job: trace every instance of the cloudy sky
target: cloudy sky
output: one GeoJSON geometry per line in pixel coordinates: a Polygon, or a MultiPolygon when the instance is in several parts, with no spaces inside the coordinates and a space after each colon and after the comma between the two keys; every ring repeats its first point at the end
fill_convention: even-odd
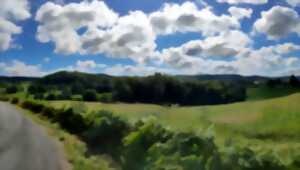
{"type": "Polygon", "coordinates": [[[11,76],[40,76],[62,70],[78,71],[96,73],[105,73],[115,75],[147,75],[159,72],[171,74],[231,74],[276,76],[292,74],[300,74],[300,0],[195,0],[191,1],[175,0],[90,0],[83,1],[75,0],[1,0],[0,13],[0,74],[11,76]]]}

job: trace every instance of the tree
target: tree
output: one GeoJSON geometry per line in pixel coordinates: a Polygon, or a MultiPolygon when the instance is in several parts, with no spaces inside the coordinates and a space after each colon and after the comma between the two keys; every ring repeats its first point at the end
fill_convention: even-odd
{"type": "Polygon", "coordinates": [[[11,94],[13,94],[17,92],[18,90],[18,88],[17,87],[12,85],[12,86],[7,87],[6,89],[6,93],[11,94]]]}
{"type": "Polygon", "coordinates": [[[83,100],[86,101],[97,101],[97,94],[95,90],[88,90],[84,92],[83,96],[83,100]]]}
{"type": "Polygon", "coordinates": [[[289,80],[289,84],[294,87],[296,87],[300,85],[300,83],[297,77],[293,75],[292,75],[289,80]]]}

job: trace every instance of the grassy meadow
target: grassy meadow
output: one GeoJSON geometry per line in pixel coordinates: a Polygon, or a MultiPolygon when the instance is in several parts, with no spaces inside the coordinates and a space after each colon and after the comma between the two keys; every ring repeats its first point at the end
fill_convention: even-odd
{"type": "Polygon", "coordinates": [[[173,129],[180,131],[193,131],[200,133],[208,131],[214,135],[218,144],[221,146],[231,141],[237,143],[242,146],[249,146],[258,151],[270,152],[274,152],[278,153],[284,162],[288,162],[290,157],[296,157],[300,156],[299,152],[300,148],[300,107],[299,103],[300,99],[300,93],[289,96],[271,99],[254,101],[249,101],[238,103],[213,106],[197,106],[189,107],[169,106],[164,106],[148,104],[125,104],[121,103],[113,104],[107,104],[95,102],[54,101],[47,103],[57,108],[66,107],[72,107],[75,109],[84,109],[88,111],[107,110],[112,112],[132,122],[142,118],[150,117],[156,117],[157,121],[173,129]]]}

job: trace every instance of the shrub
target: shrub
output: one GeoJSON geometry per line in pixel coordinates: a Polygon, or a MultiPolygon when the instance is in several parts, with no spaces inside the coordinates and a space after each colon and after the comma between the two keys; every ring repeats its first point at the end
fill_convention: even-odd
{"type": "Polygon", "coordinates": [[[212,138],[202,138],[191,133],[179,133],[175,134],[165,142],[159,142],[153,145],[149,150],[147,154],[147,162],[145,163],[146,169],[150,170],[155,169],[165,169],[170,166],[170,165],[176,169],[186,169],[190,170],[207,169],[207,170],[214,169],[220,169],[221,161],[220,156],[212,138]]]}
{"type": "Polygon", "coordinates": [[[167,130],[154,122],[154,120],[149,120],[149,121],[142,123],[140,127],[138,127],[136,131],[131,132],[124,140],[124,152],[122,166],[123,169],[127,169],[136,170],[141,169],[145,166],[147,154],[148,150],[156,143],[160,143],[159,142],[163,143],[169,139],[172,135],[172,133],[167,130]]]}
{"type": "Polygon", "coordinates": [[[15,97],[11,99],[11,103],[14,104],[18,104],[19,103],[19,99],[16,97],[15,97]]]}
{"type": "Polygon", "coordinates": [[[43,115],[44,116],[51,120],[52,121],[54,121],[56,117],[58,111],[52,107],[49,107],[45,106],[42,111],[43,115]]]}
{"type": "Polygon", "coordinates": [[[52,93],[50,93],[50,95],[49,93],[45,99],[48,100],[56,100],[56,95],[52,93]]]}
{"type": "Polygon", "coordinates": [[[111,154],[114,158],[118,159],[118,156],[119,158],[122,147],[122,141],[123,139],[129,132],[130,127],[128,123],[120,118],[107,111],[98,111],[100,112],[90,113],[86,119],[87,119],[87,123],[89,124],[89,128],[84,134],[84,136],[88,144],[96,150],[101,153],[107,153],[111,154]]]}
{"type": "Polygon", "coordinates": [[[44,108],[44,105],[33,101],[31,101],[27,100],[29,101],[24,101],[21,106],[26,109],[28,109],[32,111],[33,112],[37,113],[41,113],[44,108]]]}
{"type": "Polygon", "coordinates": [[[97,94],[95,90],[88,90],[84,92],[83,96],[82,96],[84,101],[97,101],[97,94]]]}
{"type": "Polygon", "coordinates": [[[6,88],[6,93],[11,94],[17,93],[18,89],[16,86],[10,86],[6,88]]]}
{"type": "Polygon", "coordinates": [[[56,118],[55,119],[60,125],[63,128],[67,130],[71,133],[76,134],[80,134],[85,130],[87,129],[87,126],[82,115],[74,112],[72,108],[68,108],[70,109],[64,109],[59,111],[56,118]]]}

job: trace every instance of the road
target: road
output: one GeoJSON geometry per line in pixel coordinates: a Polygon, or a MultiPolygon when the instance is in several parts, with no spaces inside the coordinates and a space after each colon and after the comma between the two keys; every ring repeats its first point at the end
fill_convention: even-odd
{"type": "Polygon", "coordinates": [[[25,118],[21,111],[14,107],[14,106],[7,103],[0,102],[0,169],[3,170],[64,170],[68,169],[63,155],[61,149],[59,149],[57,142],[50,138],[47,134],[44,129],[37,125],[27,118],[25,118]]]}

